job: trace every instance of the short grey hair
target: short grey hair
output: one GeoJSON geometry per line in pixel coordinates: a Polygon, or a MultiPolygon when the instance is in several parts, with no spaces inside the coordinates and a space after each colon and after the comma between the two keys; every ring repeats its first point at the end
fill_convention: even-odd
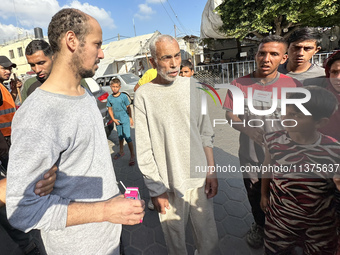
{"type": "Polygon", "coordinates": [[[156,50],[156,43],[163,41],[167,41],[172,42],[174,40],[178,43],[176,39],[173,37],[169,35],[158,35],[151,41],[149,47],[152,59],[153,58],[157,63],[156,50]]]}

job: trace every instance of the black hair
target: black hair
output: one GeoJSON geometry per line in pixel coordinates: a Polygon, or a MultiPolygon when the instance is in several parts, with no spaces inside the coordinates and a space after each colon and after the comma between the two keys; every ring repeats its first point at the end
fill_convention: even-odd
{"type": "Polygon", "coordinates": [[[340,60],[340,50],[338,51],[333,54],[327,59],[326,60],[324,65],[326,74],[326,77],[329,77],[330,73],[331,66],[332,66],[334,62],[340,60]]]}
{"type": "Polygon", "coordinates": [[[60,43],[61,37],[65,35],[69,31],[73,31],[77,37],[79,41],[83,44],[85,43],[85,36],[91,32],[89,24],[88,25],[89,16],[81,11],[76,9],[70,8],[66,8],[61,10],[53,16],[50,23],[48,27],[48,36],[50,45],[52,50],[54,54],[59,52],[61,50],[60,43]]]}
{"type": "Polygon", "coordinates": [[[32,55],[38,51],[43,51],[44,55],[47,56],[52,56],[52,50],[50,46],[46,41],[42,40],[32,40],[27,46],[25,50],[25,55],[31,56],[32,55]]]}
{"type": "Polygon", "coordinates": [[[193,66],[192,62],[191,62],[187,60],[183,60],[181,63],[180,69],[184,68],[182,67],[187,67],[191,70],[193,70],[193,66]]]}
{"type": "Polygon", "coordinates": [[[110,85],[113,84],[117,84],[121,85],[121,81],[117,78],[115,78],[110,81],[110,85]]]}
{"type": "Polygon", "coordinates": [[[292,43],[297,41],[314,40],[315,40],[317,48],[320,44],[322,39],[322,36],[318,29],[309,27],[303,27],[293,32],[289,37],[287,41],[288,41],[288,46],[292,43]]]}
{"type": "MultiPolygon", "coordinates": [[[[336,111],[338,107],[338,103],[337,99],[333,93],[321,87],[317,86],[306,86],[302,88],[309,90],[311,94],[311,99],[302,105],[311,113],[314,120],[319,120],[322,118],[328,118],[336,111]]],[[[300,99],[305,97],[305,94],[301,93],[292,93],[287,97],[290,99],[300,99]]],[[[301,112],[300,109],[293,105],[297,112],[301,112]]]]}
{"type": "Polygon", "coordinates": [[[288,44],[286,40],[282,37],[277,35],[270,35],[265,37],[260,41],[260,45],[263,44],[273,42],[281,43],[285,45],[286,49],[288,48],[288,44]]]}

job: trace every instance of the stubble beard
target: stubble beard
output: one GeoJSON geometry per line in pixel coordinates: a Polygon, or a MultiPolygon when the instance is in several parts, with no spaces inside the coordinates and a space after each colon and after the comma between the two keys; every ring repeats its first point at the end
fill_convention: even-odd
{"type": "MultiPolygon", "coordinates": [[[[167,73],[162,70],[159,70],[157,67],[157,72],[162,78],[163,79],[170,83],[175,81],[178,76],[178,75],[174,77],[170,77],[167,73]]],[[[179,71],[177,70],[173,69],[175,70],[170,70],[173,71],[179,71]]]]}
{"type": "Polygon", "coordinates": [[[84,61],[87,61],[83,59],[82,60],[81,56],[83,52],[80,48],[78,52],[78,53],[74,56],[72,64],[71,63],[72,68],[76,74],[77,77],[78,75],[81,79],[93,77],[95,73],[95,71],[91,69],[86,69],[82,66],[84,66],[84,61]]]}

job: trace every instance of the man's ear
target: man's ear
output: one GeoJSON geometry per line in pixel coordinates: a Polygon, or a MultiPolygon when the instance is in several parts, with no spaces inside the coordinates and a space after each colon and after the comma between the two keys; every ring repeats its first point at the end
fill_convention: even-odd
{"type": "Polygon", "coordinates": [[[315,54],[321,50],[321,46],[317,46],[316,49],[315,53],[313,54],[315,54]]]}
{"type": "Polygon", "coordinates": [[[284,54],[282,60],[281,59],[280,64],[284,64],[287,60],[288,58],[288,54],[284,54]]]}
{"type": "Polygon", "coordinates": [[[71,50],[73,52],[75,51],[79,43],[79,41],[74,32],[73,31],[70,31],[66,32],[66,33],[64,37],[66,44],[69,50],[71,50]]]}
{"type": "Polygon", "coordinates": [[[329,118],[324,117],[322,118],[321,119],[317,121],[316,126],[317,124],[317,129],[321,128],[325,126],[329,123],[329,118]]]}

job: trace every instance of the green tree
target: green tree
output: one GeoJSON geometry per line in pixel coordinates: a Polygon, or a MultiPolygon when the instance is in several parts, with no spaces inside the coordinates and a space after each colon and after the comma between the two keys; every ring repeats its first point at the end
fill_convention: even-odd
{"type": "Polygon", "coordinates": [[[286,37],[297,28],[302,26],[327,27],[331,27],[335,25],[340,25],[340,0],[226,0],[215,9],[221,17],[223,24],[220,29],[223,32],[228,36],[231,36],[241,40],[249,34],[253,34],[260,38],[270,33],[286,37]]]}

